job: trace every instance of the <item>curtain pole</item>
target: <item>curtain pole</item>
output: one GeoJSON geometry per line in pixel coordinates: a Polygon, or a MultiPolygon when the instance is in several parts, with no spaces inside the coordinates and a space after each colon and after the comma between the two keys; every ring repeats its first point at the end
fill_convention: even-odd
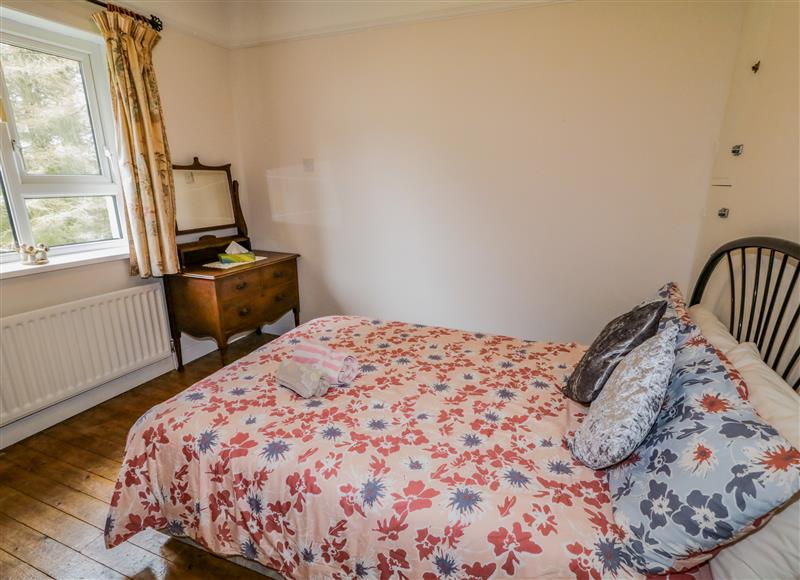
{"type": "Polygon", "coordinates": [[[125,8],[109,4],[100,0],[85,0],[88,2],[102,7],[107,9],[111,6],[112,10],[116,9],[118,11],[129,15],[149,24],[152,28],[158,32],[163,31],[163,23],[160,18],[152,14],[148,17],[125,8]]]}

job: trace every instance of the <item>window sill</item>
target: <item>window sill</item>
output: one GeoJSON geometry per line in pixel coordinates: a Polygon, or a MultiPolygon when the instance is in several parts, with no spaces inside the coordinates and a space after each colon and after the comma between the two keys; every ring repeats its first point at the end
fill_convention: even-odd
{"type": "Polygon", "coordinates": [[[0,264],[0,280],[32,275],[59,270],[84,266],[99,263],[118,260],[127,260],[129,256],[128,249],[118,247],[66,255],[54,256],[49,257],[49,263],[41,265],[24,265],[19,262],[11,262],[0,264]]]}

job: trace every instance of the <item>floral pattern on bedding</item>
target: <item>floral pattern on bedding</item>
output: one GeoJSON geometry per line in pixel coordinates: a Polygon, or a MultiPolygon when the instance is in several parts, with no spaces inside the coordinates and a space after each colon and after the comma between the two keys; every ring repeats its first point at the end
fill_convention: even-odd
{"type": "Polygon", "coordinates": [[[243,555],[291,577],[410,579],[515,577],[598,578],[622,573],[629,560],[611,516],[611,499],[605,475],[574,462],[564,440],[586,408],[565,398],[559,390],[584,350],[576,345],[536,342],[393,322],[386,323],[353,317],[328,317],[307,323],[148,411],[130,430],[124,462],[111,503],[106,530],[107,546],[117,545],[146,528],[164,528],[171,534],[188,536],[215,553],[243,555]],[[297,340],[314,339],[353,353],[361,364],[361,375],[351,387],[332,389],[323,398],[303,399],[276,385],[273,373],[297,340]]]}

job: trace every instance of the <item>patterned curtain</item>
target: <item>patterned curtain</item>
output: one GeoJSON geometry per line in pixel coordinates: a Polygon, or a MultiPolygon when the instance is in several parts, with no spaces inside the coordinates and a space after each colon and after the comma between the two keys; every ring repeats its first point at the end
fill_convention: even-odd
{"type": "Polygon", "coordinates": [[[130,252],[131,274],[145,278],[178,272],[179,268],[176,241],[175,198],[171,162],[158,89],[152,62],[152,50],[160,35],[147,24],[109,5],[109,10],[96,13],[93,18],[105,38],[115,120],[115,127],[120,176],[125,201],[130,252]]]}

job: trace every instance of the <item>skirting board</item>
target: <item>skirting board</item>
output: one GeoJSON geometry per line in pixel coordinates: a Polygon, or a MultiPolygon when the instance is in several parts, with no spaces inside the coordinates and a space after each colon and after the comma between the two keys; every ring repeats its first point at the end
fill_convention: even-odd
{"type": "Polygon", "coordinates": [[[126,391],[174,369],[175,365],[174,358],[170,356],[159,361],[55,404],[42,410],[12,422],[0,428],[0,449],[4,448],[118,395],[126,391]]]}

